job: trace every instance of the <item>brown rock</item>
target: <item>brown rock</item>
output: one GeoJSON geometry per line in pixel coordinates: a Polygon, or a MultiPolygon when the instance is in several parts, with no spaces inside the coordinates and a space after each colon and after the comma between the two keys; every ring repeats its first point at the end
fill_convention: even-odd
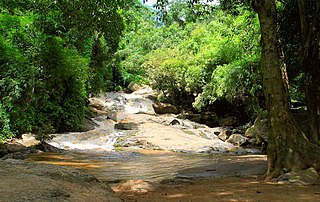
{"type": "Polygon", "coordinates": [[[156,104],[153,104],[153,106],[155,113],[160,114],[178,114],[179,112],[179,110],[174,106],[168,103],[160,103],[156,104]]]}
{"type": "Polygon", "coordinates": [[[90,98],[89,101],[89,106],[93,107],[94,108],[99,110],[103,110],[105,106],[104,100],[103,102],[101,99],[95,98],[90,98]]]}

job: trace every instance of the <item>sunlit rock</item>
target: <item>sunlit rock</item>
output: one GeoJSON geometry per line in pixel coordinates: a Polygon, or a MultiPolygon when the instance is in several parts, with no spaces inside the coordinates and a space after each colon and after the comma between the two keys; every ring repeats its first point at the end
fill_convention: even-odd
{"type": "Polygon", "coordinates": [[[233,134],[225,141],[239,146],[246,144],[248,141],[248,139],[240,134],[233,134]]]}

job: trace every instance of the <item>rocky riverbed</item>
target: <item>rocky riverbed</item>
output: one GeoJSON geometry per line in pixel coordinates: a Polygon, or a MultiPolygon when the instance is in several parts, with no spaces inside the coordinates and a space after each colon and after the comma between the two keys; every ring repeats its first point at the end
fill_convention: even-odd
{"type": "Polygon", "coordinates": [[[40,143],[30,134],[24,134],[21,139],[13,139],[0,147],[0,155],[4,156],[0,162],[0,201],[181,201],[247,201],[316,201],[319,195],[318,174],[312,168],[299,173],[292,173],[275,180],[274,184],[267,184],[263,182],[263,176],[267,167],[267,161],[266,157],[257,146],[262,146],[267,140],[267,133],[264,119],[257,119],[253,126],[239,127],[234,127],[234,118],[230,117],[222,121],[221,127],[211,127],[185,119],[186,115],[177,115],[177,110],[174,106],[156,102],[154,93],[150,88],[146,87],[130,94],[116,92],[104,94],[90,99],[90,104],[93,115],[82,128],[86,131],[61,134],[53,134],[53,139],[41,143],[36,147],[32,146],[40,143]],[[283,195],[290,192],[290,196],[283,199],[283,195]]]}

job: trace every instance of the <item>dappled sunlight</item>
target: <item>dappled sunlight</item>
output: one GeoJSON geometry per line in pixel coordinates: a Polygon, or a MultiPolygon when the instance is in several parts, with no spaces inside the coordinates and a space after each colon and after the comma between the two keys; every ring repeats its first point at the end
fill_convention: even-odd
{"type": "Polygon", "coordinates": [[[225,196],[234,195],[234,192],[228,191],[224,191],[226,192],[222,192],[216,193],[216,195],[221,196],[225,196]]]}
{"type": "Polygon", "coordinates": [[[174,194],[169,194],[164,197],[168,198],[186,198],[191,196],[191,194],[187,194],[178,193],[174,194]]]}
{"type": "Polygon", "coordinates": [[[146,193],[150,191],[154,191],[155,187],[153,183],[151,182],[146,181],[142,180],[127,180],[129,181],[121,182],[114,186],[112,186],[112,190],[116,192],[124,192],[137,193],[141,194],[142,193],[146,193]]]}
{"type": "Polygon", "coordinates": [[[49,164],[63,166],[68,166],[76,168],[87,169],[91,169],[95,168],[95,169],[103,167],[100,165],[93,165],[92,163],[88,163],[74,162],[59,162],[49,161],[41,162],[40,160],[40,163],[44,163],[49,164]]]}

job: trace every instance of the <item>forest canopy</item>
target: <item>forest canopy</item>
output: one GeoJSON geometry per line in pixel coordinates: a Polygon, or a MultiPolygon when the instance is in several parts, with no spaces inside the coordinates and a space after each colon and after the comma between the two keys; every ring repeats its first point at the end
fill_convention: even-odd
{"type": "MultiPolygon", "coordinates": [[[[1,70],[0,83],[1,89],[0,112],[0,135],[3,139],[29,132],[40,134],[78,130],[86,114],[88,97],[104,92],[114,90],[124,90],[130,82],[145,83],[151,86],[159,92],[159,99],[173,104],[183,109],[196,112],[213,110],[216,103],[226,102],[235,108],[242,108],[247,121],[253,120],[255,117],[265,115],[265,105],[260,64],[261,46],[260,24],[257,14],[247,6],[237,6],[226,9],[226,4],[196,4],[190,6],[190,1],[182,0],[169,2],[159,1],[156,9],[146,5],[139,1],[63,1],[22,1],[16,0],[0,2],[0,58],[1,70]]],[[[303,72],[298,69],[299,60],[285,59],[289,70],[290,92],[292,101],[304,104],[303,72]]],[[[283,41],[291,40],[290,36],[280,32],[283,41]]],[[[285,11],[285,4],[278,5],[282,15],[285,11]]],[[[280,22],[279,27],[283,26],[287,22],[280,22]]]]}

